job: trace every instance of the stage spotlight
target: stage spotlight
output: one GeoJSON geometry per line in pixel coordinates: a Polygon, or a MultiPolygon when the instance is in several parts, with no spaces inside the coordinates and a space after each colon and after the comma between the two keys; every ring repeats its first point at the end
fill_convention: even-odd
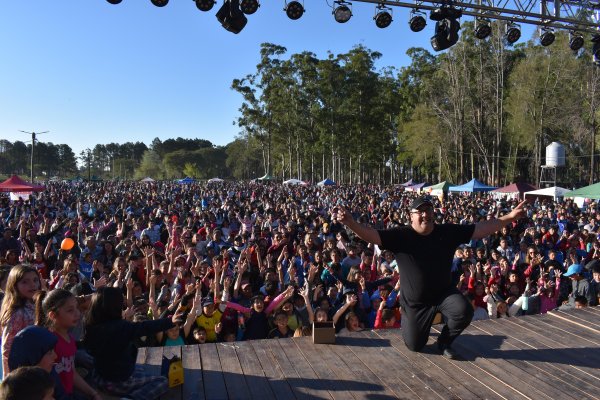
{"type": "Polygon", "coordinates": [[[444,50],[456,44],[459,38],[458,31],[460,28],[459,22],[455,19],[446,18],[436,22],[435,35],[431,39],[431,44],[433,48],[436,52],[444,50]]]}
{"type": "Polygon", "coordinates": [[[257,11],[260,6],[260,5],[257,0],[242,0],[240,4],[240,8],[243,13],[249,15],[253,14],[257,11]]]}
{"type": "Polygon", "coordinates": [[[151,0],[152,4],[158,7],[163,7],[167,5],[169,1],[170,0],[151,0]]]}
{"type": "Polygon", "coordinates": [[[481,19],[477,19],[475,23],[475,37],[481,40],[485,39],[492,33],[492,29],[490,24],[488,20],[481,19]]]}
{"type": "Polygon", "coordinates": [[[555,40],[555,35],[551,28],[542,28],[542,33],[540,36],[540,44],[545,47],[550,46],[555,40]]]}
{"type": "Polygon", "coordinates": [[[518,25],[511,22],[507,24],[506,28],[506,32],[504,36],[505,39],[507,43],[512,45],[513,44],[519,40],[521,36],[521,31],[519,26],[518,25]]]}
{"type": "Polygon", "coordinates": [[[421,13],[415,10],[416,11],[411,11],[411,17],[409,21],[409,24],[411,31],[415,32],[419,32],[423,30],[427,24],[425,19],[421,13]]]}
{"type": "Polygon", "coordinates": [[[339,5],[334,9],[333,13],[335,20],[339,23],[345,23],[349,21],[352,16],[352,12],[350,8],[351,4],[343,1],[336,1],[335,4],[339,5]]]}
{"type": "Polygon", "coordinates": [[[109,2],[111,4],[115,5],[121,3],[122,0],[107,0],[107,2],[109,2]]]}
{"type": "Polygon", "coordinates": [[[382,5],[378,5],[376,10],[376,14],[374,18],[377,27],[382,29],[387,27],[392,23],[393,19],[391,14],[392,10],[382,5]]]}
{"type": "Polygon", "coordinates": [[[286,3],[284,10],[289,18],[293,20],[297,20],[297,19],[301,18],[305,10],[303,5],[300,2],[296,1],[291,1],[290,3],[286,3]]]}
{"type": "Polygon", "coordinates": [[[600,66],[600,35],[597,34],[592,37],[593,47],[592,52],[593,58],[593,62],[596,66],[600,66]]]}
{"type": "Polygon", "coordinates": [[[244,28],[247,23],[247,18],[240,9],[239,4],[239,0],[225,0],[224,5],[216,12],[216,17],[225,29],[233,33],[237,34],[244,28]]]}
{"type": "Polygon", "coordinates": [[[213,0],[195,0],[196,6],[200,11],[206,12],[211,10],[216,2],[213,0]]]}
{"type": "Polygon", "coordinates": [[[570,49],[576,52],[582,48],[584,44],[584,39],[582,34],[578,32],[570,32],[569,35],[570,39],[569,40],[569,45],[570,49]]]}

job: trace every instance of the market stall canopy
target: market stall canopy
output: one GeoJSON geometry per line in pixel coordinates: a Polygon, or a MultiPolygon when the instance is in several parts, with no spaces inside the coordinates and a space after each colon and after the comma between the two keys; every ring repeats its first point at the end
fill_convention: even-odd
{"type": "Polygon", "coordinates": [[[408,187],[406,186],[411,186],[416,184],[418,183],[414,182],[412,178],[408,180],[408,181],[401,184],[399,185],[401,186],[408,187]]]}
{"type": "Polygon", "coordinates": [[[182,184],[190,184],[194,182],[194,179],[190,178],[191,177],[186,177],[186,178],[178,180],[177,179],[177,183],[182,184]]]}
{"type": "Polygon", "coordinates": [[[532,191],[525,192],[524,195],[525,197],[532,196],[532,197],[545,196],[552,197],[555,201],[559,197],[565,197],[563,196],[571,190],[560,187],[555,186],[553,187],[545,188],[532,191]]]}
{"type": "Polygon", "coordinates": [[[333,181],[329,179],[326,179],[322,181],[317,183],[317,186],[333,186],[337,184],[333,181]]]}
{"type": "Polygon", "coordinates": [[[143,179],[139,182],[155,182],[155,180],[150,177],[147,177],[143,179]]]}
{"type": "Polygon", "coordinates": [[[45,190],[44,186],[37,185],[28,183],[15,174],[8,179],[1,183],[0,184],[0,192],[18,192],[16,193],[25,192],[37,192],[45,190]]]}
{"type": "Polygon", "coordinates": [[[423,183],[411,185],[405,187],[405,190],[410,191],[419,192],[425,187],[429,184],[425,182],[423,182],[423,183]]]}
{"type": "Polygon", "coordinates": [[[504,196],[521,198],[525,192],[537,190],[537,187],[528,183],[522,182],[516,182],[518,183],[513,183],[504,187],[496,189],[491,192],[494,197],[499,198],[504,196]]]}
{"type": "Polygon", "coordinates": [[[303,181],[298,179],[293,178],[283,182],[283,184],[288,185],[299,185],[306,186],[307,184],[307,183],[303,181]]]}
{"type": "Polygon", "coordinates": [[[592,185],[587,186],[565,193],[563,197],[579,197],[591,199],[600,199],[600,182],[592,185]]]}
{"type": "Polygon", "coordinates": [[[473,178],[472,180],[462,185],[456,186],[451,186],[448,190],[452,192],[487,192],[496,189],[496,187],[487,185],[473,178]]]}
{"type": "Polygon", "coordinates": [[[223,179],[216,177],[214,178],[212,178],[208,180],[208,183],[219,183],[224,181],[223,179]]]}
{"type": "Polygon", "coordinates": [[[423,190],[427,192],[434,192],[432,191],[441,192],[447,192],[450,186],[457,186],[454,184],[450,183],[447,181],[443,181],[435,185],[429,186],[424,187],[423,190]]]}
{"type": "Polygon", "coordinates": [[[270,181],[275,179],[274,177],[268,174],[265,175],[261,177],[257,178],[256,177],[256,181],[270,181]]]}

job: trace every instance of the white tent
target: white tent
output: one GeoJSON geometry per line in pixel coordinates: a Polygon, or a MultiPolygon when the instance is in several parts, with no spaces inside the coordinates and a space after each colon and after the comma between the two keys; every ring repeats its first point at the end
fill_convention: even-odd
{"type": "Polygon", "coordinates": [[[155,182],[155,180],[149,177],[147,177],[143,179],[139,182],[155,182]]]}
{"type": "Polygon", "coordinates": [[[224,180],[220,178],[216,177],[216,178],[209,179],[208,182],[209,183],[216,183],[223,182],[224,180]]]}
{"type": "Polygon", "coordinates": [[[296,179],[291,179],[284,181],[283,184],[288,185],[300,185],[305,186],[306,184],[306,183],[300,180],[296,179]]]}
{"type": "Polygon", "coordinates": [[[560,197],[561,199],[565,194],[571,190],[556,186],[554,187],[545,188],[532,191],[524,192],[524,198],[531,197],[546,196],[551,197],[555,200],[560,197]]]}

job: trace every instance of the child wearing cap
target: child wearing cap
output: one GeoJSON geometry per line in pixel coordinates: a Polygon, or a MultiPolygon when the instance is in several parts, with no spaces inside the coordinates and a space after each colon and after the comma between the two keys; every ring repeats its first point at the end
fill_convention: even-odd
{"type": "Polygon", "coordinates": [[[583,275],[583,268],[581,264],[571,264],[564,276],[571,278],[572,290],[568,298],[558,309],[562,311],[576,308],[576,304],[575,299],[579,296],[584,296],[587,300],[588,304],[595,304],[591,301],[597,301],[597,299],[593,299],[593,296],[589,281],[586,280],[583,275]]]}

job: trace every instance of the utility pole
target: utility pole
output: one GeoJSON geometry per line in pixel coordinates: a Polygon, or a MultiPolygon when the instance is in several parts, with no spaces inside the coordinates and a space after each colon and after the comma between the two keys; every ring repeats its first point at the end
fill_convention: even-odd
{"type": "Polygon", "coordinates": [[[32,138],[31,142],[32,146],[31,151],[30,172],[30,176],[31,184],[35,183],[34,182],[34,151],[35,147],[36,135],[47,133],[49,133],[49,131],[39,132],[38,133],[32,132],[28,132],[20,130],[20,132],[28,134],[30,134],[32,138]]]}

